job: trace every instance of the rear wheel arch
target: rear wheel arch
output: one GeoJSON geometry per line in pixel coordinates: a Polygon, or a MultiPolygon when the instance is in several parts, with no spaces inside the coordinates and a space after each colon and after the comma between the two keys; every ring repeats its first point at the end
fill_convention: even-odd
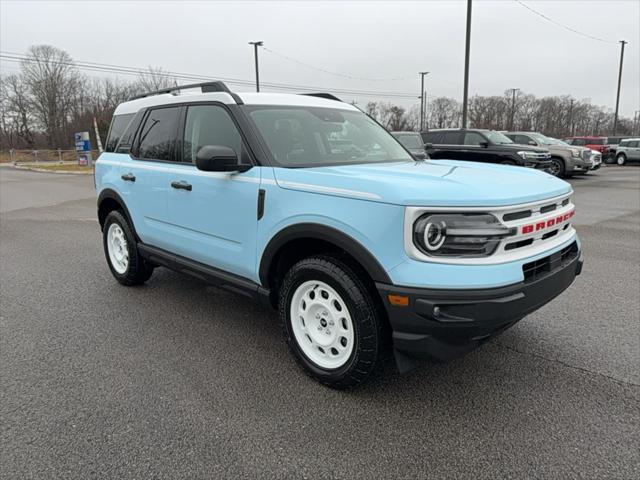
{"type": "Polygon", "coordinates": [[[106,189],[100,192],[97,203],[98,209],[98,221],[102,230],[107,216],[111,211],[116,210],[122,211],[132,229],[133,229],[135,235],[135,228],[131,216],[125,203],[121,196],[115,191],[111,189],[106,189]]]}

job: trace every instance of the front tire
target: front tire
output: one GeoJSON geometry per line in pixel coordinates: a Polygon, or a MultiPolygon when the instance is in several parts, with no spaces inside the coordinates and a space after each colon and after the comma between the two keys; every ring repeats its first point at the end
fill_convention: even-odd
{"type": "Polygon", "coordinates": [[[616,163],[619,165],[625,165],[626,161],[626,157],[624,154],[620,154],[616,156],[616,163]]]}
{"type": "Polygon", "coordinates": [[[331,388],[342,389],[352,388],[362,383],[381,367],[385,345],[383,328],[384,318],[374,299],[362,280],[348,264],[337,258],[323,255],[304,259],[295,264],[285,275],[280,293],[279,314],[286,342],[295,359],[308,375],[331,388]]]}
{"type": "Polygon", "coordinates": [[[561,178],[565,176],[566,171],[564,161],[561,159],[555,157],[551,159],[551,165],[549,168],[549,173],[556,177],[561,178]]]}
{"type": "Polygon", "coordinates": [[[138,285],[147,281],[153,273],[153,267],[146,262],[140,255],[137,249],[137,244],[133,230],[125,216],[120,211],[114,210],[107,215],[103,228],[103,245],[107,262],[112,273],[118,282],[127,286],[138,285]]]}

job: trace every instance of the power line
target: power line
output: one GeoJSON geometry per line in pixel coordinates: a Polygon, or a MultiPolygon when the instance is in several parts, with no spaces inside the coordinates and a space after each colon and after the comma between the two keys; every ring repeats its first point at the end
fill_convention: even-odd
{"type": "MultiPolygon", "coordinates": [[[[415,94],[397,92],[362,90],[314,86],[269,82],[261,82],[261,84],[273,89],[306,91],[310,92],[330,90],[335,93],[368,97],[402,98],[407,99],[415,99],[415,94]]],[[[72,66],[83,70],[139,76],[150,72],[142,68],[86,61],[72,61],[68,62],[47,60],[51,63],[72,66]]],[[[163,72],[154,72],[155,75],[183,80],[200,80],[204,81],[221,80],[233,85],[248,86],[255,85],[252,81],[241,79],[217,76],[216,77],[178,72],[165,71],[163,72]]],[[[26,55],[13,52],[1,51],[0,57],[6,61],[18,63],[24,61],[35,63],[35,59],[26,55]]]]}
{"type": "Polygon", "coordinates": [[[513,0],[519,4],[533,13],[550,22],[556,25],[569,31],[588,38],[598,41],[606,43],[616,43],[618,42],[600,38],[577,30],[573,28],[561,23],[556,21],[551,18],[527,5],[520,0],[513,0]]]}
{"type": "Polygon", "coordinates": [[[409,76],[394,78],[372,78],[362,77],[346,74],[331,71],[296,59],[284,54],[275,51],[263,46],[263,50],[286,60],[306,67],[317,71],[347,79],[356,80],[369,81],[374,82],[395,81],[408,80],[409,76]]]}

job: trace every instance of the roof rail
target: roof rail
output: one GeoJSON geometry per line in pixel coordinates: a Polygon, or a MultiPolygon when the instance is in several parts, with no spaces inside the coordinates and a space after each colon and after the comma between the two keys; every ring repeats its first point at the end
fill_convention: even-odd
{"type": "Polygon", "coordinates": [[[343,101],[334,95],[329,93],[324,93],[320,92],[318,93],[302,93],[301,95],[309,96],[327,99],[341,102],[343,101]]]}
{"type": "Polygon", "coordinates": [[[176,92],[182,90],[194,88],[200,88],[202,93],[223,92],[230,94],[239,105],[244,104],[238,95],[230,91],[224,82],[220,81],[209,81],[200,83],[184,85],[178,85],[134,96],[128,100],[132,100],[144,98],[156,95],[166,94],[176,92]]]}

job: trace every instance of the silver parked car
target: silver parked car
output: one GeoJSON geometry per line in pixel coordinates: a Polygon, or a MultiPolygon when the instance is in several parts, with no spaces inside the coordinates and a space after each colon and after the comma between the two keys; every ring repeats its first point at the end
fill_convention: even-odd
{"type": "Polygon", "coordinates": [[[594,169],[594,165],[592,157],[592,151],[586,147],[572,146],[560,140],[551,138],[536,132],[508,132],[504,134],[517,144],[536,146],[548,149],[551,155],[552,164],[549,170],[550,173],[558,177],[567,177],[577,173],[586,173],[594,169]]]}
{"type": "Polygon", "coordinates": [[[628,139],[621,140],[617,147],[616,152],[615,160],[618,165],[623,165],[629,161],[640,161],[640,138],[626,138],[628,139]]]}

